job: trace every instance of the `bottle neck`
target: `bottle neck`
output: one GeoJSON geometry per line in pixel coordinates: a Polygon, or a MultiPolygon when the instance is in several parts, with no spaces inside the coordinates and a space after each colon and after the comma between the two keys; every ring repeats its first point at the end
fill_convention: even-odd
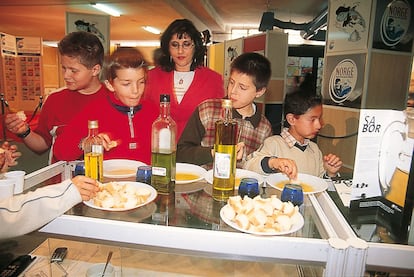
{"type": "Polygon", "coordinates": [[[99,135],[98,134],[98,128],[90,128],[88,132],[88,136],[90,137],[99,135]]]}
{"type": "Polygon", "coordinates": [[[227,122],[232,121],[232,108],[230,107],[223,107],[222,110],[222,118],[224,122],[227,122]]]}
{"type": "Polygon", "coordinates": [[[162,117],[166,117],[170,116],[170,103],[168,102],[164,102],[160,103],[160,116],[162,117]]]}

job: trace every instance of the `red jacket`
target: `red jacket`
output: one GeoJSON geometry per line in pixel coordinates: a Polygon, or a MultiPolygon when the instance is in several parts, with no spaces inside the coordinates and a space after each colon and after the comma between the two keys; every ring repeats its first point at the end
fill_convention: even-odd
{"type": "MultiPolygon", "coordinates": [[[[85,107],[93,103],[99,99],[103,99],[108,91],[103,84],[96,93],[88,95],[82,94],[76,91],[72,91],[65,88],[59,91],[53,93],[48,96],[42,108],[39,118],[38,125],[34,131],[38,134],[43,137],[48,146],[52,146],[53,140],[51,133],[55,128],[56,136],[58,136],[62,133],[64,128],[72,119],[75,115],[85,107]]],[[[53,155],[52,162],[59,160],[55,155],[53,155]]]]}
{"type": "Polygon", "coordinates": [[[99,133],[107,133],[111,140],[117,140],[118,146],[108,151],[104,151],[104,159],[128,159],[141,161],[147,164],[151,164],[151,130],[152,124],[159,114],[159,106],[153,106],[151,102],[144,100],[140,101],[141,109],[135,112],[132,119],[133,125],[133,131],[131,134],[128,117],[128,113],[129,107],[124,106],[119,100],[115,99],[114,94],[109,92],[106,97],[100,99],[92,103],[85,109],[81,111],[65,129],[63,133],[57,138],[54,148],[55,155],[61,160],[65,160],[69,161],[74,160],[83,159],[83,153],[78,147],[81,140],[88,135],[88,120],[98,120],[99,128],[99,133]],[[115,104],[123,107],[124,111],[121,111],[113,105],[115,104]]]}
{"type": "Polygon", "coordinates": [[[179,104],[173,91],[174,86],[173,81],[174,72],[164,72],[161,68],[157,67],[149,71],[144,96],[155,104],[159,106],[160,94],[170,94],[171,107],[170,109],[172,118],[174,119],[177,124],[177,142],[180,137],[182,132],[186,125],[188,120],[195,109],[203,100],[218,98],[223,98],[225,94],[222,76],[216,72],[206,67],[198,67],[195,71],[194,78],[191,84],[180,103],[179,104]]]}

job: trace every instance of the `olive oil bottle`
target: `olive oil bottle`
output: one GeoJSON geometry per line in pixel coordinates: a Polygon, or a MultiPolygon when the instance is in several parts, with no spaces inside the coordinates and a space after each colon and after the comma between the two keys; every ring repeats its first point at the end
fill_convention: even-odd
{"type": "Polygon", "coordinates": [[[176,124],[170,115],[170,95],[162,94],[160,97],[160,116],[152,123],[152,132],[151,143],[152,153],[151,160],[152,168],[151,185],[156,189],[158,193],[167,194],[175,190],[176,160],[176,137],[177,129],[176,124]]]}
{"type": "Polygon", "coordinates": [[[213,174],[213,198],[218,201],[226,201],[230,196],[234,195],[235,180],[236,174],[236,149],[238,134],[238,126],[236,121],[232,117],[232,103],[230,99],[222,99],[222,118],[215,123],[215,138],[214,151],[213,174]]]}
{"type": "Polygon", "coordinates": [[[103,181],[103,144],[101,139],[98,135],[98,120],[88,120],[88,135],[83,142],[82,146],[84,151],[84,158],[85,176],[95,179],[101,182],[103,181]]]}

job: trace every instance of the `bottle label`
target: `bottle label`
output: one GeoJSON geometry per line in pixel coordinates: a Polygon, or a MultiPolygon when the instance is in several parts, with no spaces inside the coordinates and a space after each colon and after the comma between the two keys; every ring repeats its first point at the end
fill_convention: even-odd
{"type": "Polygon", "coordinates": [[[226,179],[230,178],[231,164],[231,155],[227,153],[220,153],[216,152],[214,158],[215,159],[214,164],[214,177],[225,179],[226,179]]]}
{"type": "Polygon", "coordinates": [[[160,130],[159,135],[159,149],[162,149],[171,150],[171,133],[170,129],[166,128],[164,128],[160,130]]]}
{"type": "Polygon", "coordinates": [[[92,145],[92,153],[97,153],[102,154],[103,152],[103,146],[101,145],[92,145]]]}
{"type": "Polygon", "coordinates": [[[167,174],[167,169],[163,167],[154,167],[156,166],[152,167],[152,175],[161,176],[165,177],[167,174]]]}

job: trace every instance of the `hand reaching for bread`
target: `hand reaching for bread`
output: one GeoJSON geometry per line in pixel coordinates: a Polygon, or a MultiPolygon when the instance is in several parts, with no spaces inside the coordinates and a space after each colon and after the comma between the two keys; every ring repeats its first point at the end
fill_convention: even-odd
{"type": "Polygon", "coordinates": [[[117,147],[118,143],[119,142],[113,140],[112,142],[111,140],[108,144],[109,149],[111,149],[117,147]]]}
{"type": "Polygon", "coordinates": [[[16,114],[18,118],[19,118],[23,121],[26,121],[27,118],[24,111],[18,111],[16,114]]]}
{"type": "Polygon", "coordinates": [[[103,145],[106,151],[109,151],[114,148],[118,146],[120,142],[119,140],[111,140],[111,139],[108,135],[104,133],[101,133],[97,135],[102,139],[103,143],[103,145]]]}
{"type": "Polygon", "coordinates": [[[20,134],[25,132],[28,128],[28,123],[26,123],[26,116],[23,111],[19,111],[21,112],[14,113],[10,113],[6,115],[4,122],[8,130],[14,134],[20,134]]]}

